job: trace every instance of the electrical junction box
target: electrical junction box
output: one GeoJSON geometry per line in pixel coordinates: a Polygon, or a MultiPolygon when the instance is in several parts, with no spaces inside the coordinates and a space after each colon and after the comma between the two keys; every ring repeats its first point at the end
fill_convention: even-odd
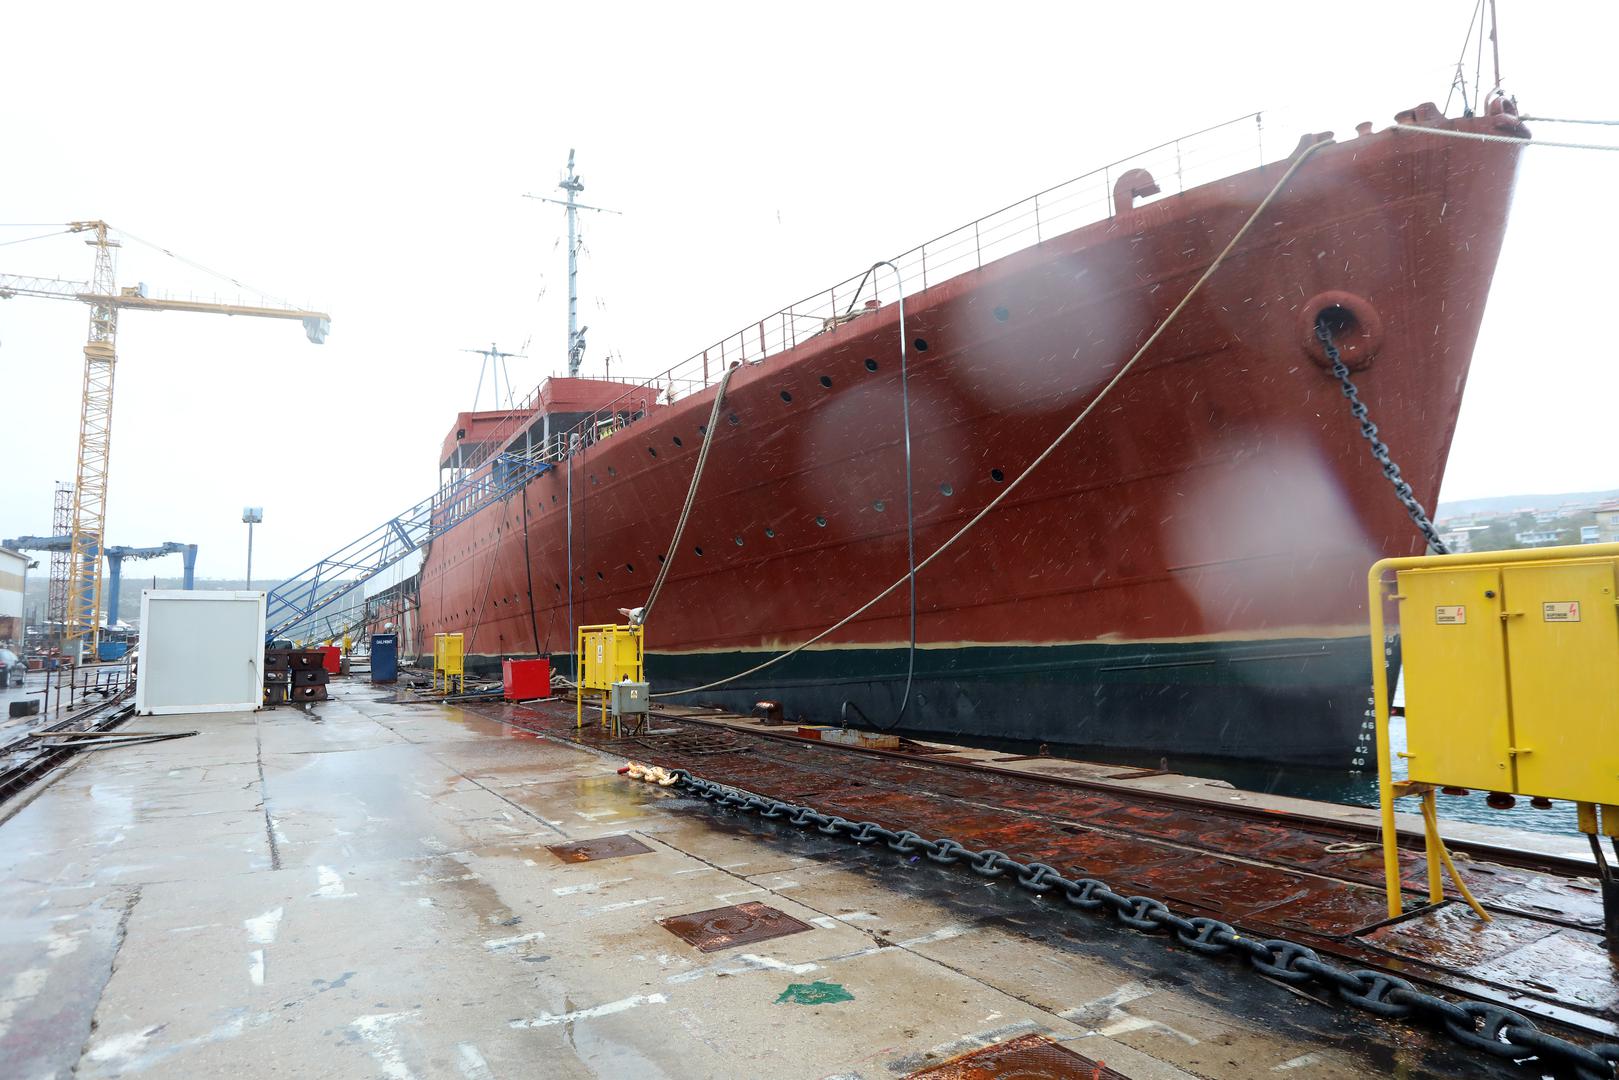
{"type": "Polygon", "coordinates": [[[1619,588],[1619,558],[1570,558],[1406,570],[1397,574],[1404,671],[1409,778],[1413,781],[1592,803],[1619,804],[1619,588]]]}
{"type": "Polygon", "coordinates": [[[646,714],[650,703],[649,683],[643,682],[622,681],[612,684],[611,690],[610,711],[615,716],[646,714]]]}
{"type": "Polygon", "coordinates": [[[606,624],[579,627],[580,688],[607,692],[622,681],[640,682],[643,674],[642,634],[639,627],[606,624]]]}

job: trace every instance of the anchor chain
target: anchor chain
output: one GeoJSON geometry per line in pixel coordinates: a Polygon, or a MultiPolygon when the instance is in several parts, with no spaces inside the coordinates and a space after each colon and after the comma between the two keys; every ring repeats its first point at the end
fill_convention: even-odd
{"type": "Polygon", "coordinates": [[[1055,896],[1082,912],[1103,914],[1132,929],[1181,946],[1206,959],[1236,954],[1263,975],[1296,987],[1310,983],[1334,993],[1341,1000],[1385,1020],[1419,1020],[1469,1048],[1516,1063],[1585,1080],[1614,1080],[1619,1062],[1619,1042],[1586,1047],[1541,1030],[1527,1015],[1492,1004],[1474,1001],[1454,1002],[1418,989],[1411,982],[1385,971],[1340,968],[1305,945],[1281,939],[1257,939],[1243,934],[1229,923],[1203,916],[1183,917],[1155,898],[1117,893],[1100,878],[1067,876],[1048,864],[1020,861],[994,849],[975,851],[946,836],[931,841],[910,830],[892,830],[870,821],[858,822],[696,777],[685,769],[672,769],[673,787],[719,806],[747,811],[860,844],[882,843],[900,855],[920,854],[936,864],[963,864],[982,877],[1005,878],[1034,894],[1055,896]]]}
{"type": "Polygon", "coordinates": [[[1368,407],[1361,400],[1350,371],[1334,342],[1327,318],[1324,313],[1316,319],[1315,332],[1331,365],[1332,374],[1340,381],[1342,394],[1350,403],[1350,412],[1359,423],[1361,435],[1369,442],[1372,455],[1379,464],[1384,475],[1393,486],[1397,497],[1434,552],[1448,555],[1448,547],[1441,538],[1423,506],[1415,497],[1411,485],[1403,478],[1399,466],[1392,461],[1388,447],[1379,437],[1379,428],[1369,417],[1368,407]]]}

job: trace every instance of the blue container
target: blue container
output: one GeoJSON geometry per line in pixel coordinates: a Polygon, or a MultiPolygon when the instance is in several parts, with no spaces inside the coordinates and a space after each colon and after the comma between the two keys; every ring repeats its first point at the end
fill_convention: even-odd
{"type": "Polygon", "coordinates": [[[112,642],[100,642],[98,646],[98,659],[102,661],[110,661],[123,659],[127,655],[128,649],[128,642],[112,642]]]}
{"type": "Polygon", "coordinates": [[[371,683],[394,683],[398,676],[398,636],[395,632],[388,634],[373,634],[370,639],[371,683]]]}

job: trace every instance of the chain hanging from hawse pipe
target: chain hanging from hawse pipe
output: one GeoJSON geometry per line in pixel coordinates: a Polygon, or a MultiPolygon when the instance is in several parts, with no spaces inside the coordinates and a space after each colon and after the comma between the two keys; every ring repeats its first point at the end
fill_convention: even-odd
{"type": "Polygon", "coordinates": [[[879,842],[901,855],[921,854],[936,864],[964,864],[986,878],[1006,877],[1032,893],[1058,897],[1077,910],[1111,917],[1125,927],[1177,944],[1208,960],[1231,955],[1244,959],[1260,974],[1294,987],[1309,984],[1334,992],[1339,999],[1386,1020],[1420,1020],[1464,1046],[1535,1069],[1587,1080],[1614,1080],[1619,1062],[1619,1042],[1583,1046],[1541,1030],[1529,1017],[1509,1009],[1478,1001],[1454,1002],[1418,989],[1414,984],[1389,972],[1338,967],[1304,945],[1282,939],[1259,939],[1246,936],[1229,923],[1203,916],[1183,917],[1155,898],[1117,893],[1099,878],[1069,878],[1047,863],[1019,861],[994,849],[975,851],[946,836],[931,841],[910,830],[894,831],[870,821],[858,822],[697,777],[686,771],[629,763],[619,772],[700,798],[716,806],[737,809],[864,845],[879,842]]]}
{"type": "Polygon", "coordinates": [[[1392,461],[1388,447],[1379,437],[1379,428],[1369,417],[1368,407],[1361,400],[1350,371],[1334,341],[1328,316],[1324,312],[1316,320],[1315,333],[1331,366],[1332,374],[1340,381],[1342,394],[1350,403],[1350,412],[1359,423],[1361,435],[1368,441],[1373,456],[1392,485],[1398,498],[1434,553],[1449,554],[1448,547],[1441,538],[1423,506],[1415,497],[1412,487],[1403,477],[1399,466],[1392,461]]]}

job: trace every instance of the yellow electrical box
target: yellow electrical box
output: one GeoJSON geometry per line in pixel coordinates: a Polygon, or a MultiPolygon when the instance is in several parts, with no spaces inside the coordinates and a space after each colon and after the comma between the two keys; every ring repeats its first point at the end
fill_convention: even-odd
{"type": "MultiPolygon", "coordinates": [[[[637,684],[644,683],[643,630],[638,626],[601,624],[580,626],[577,635],[578,679],[576,690],[576,727],[582,728],[585,697],[592,692],[601,707],[601,722],[605,727],[609,722],[609,704],[614,685],[626,681],[637,684]]],[[[610,722],[616,736],[619,731],[619,716],[615,713],[610,722]]]]}
{"type": "Polygon", "coordinates": [[[1619,608],[1616,604],[1619,558],[1568,558],[1564,557],[1402,570],[1397,575],[1406,693],[1407,754],[1411,781],[1590,803],[1619,803],[1619,608]]]}
{"type": "Polygon", "coordinates": [[[612,684],[625,680],[636,682],[644,681],[641,627],[606,624],[579,627],[580,689],[610,691],[612,684]]]}
{"type": "MultiPolygon", "coordinates": [[[[1420,796],[1430,904],[1446,898],[1441,869],[1448,870],[1461,895],[1486,923],[1490,916],[1466,888],[1440,836],[1435,793],[1445,787],[1476,788],[1496,794],[1574,801],[1580,831],[1587,834],[1605,868],[1596,833],[1619,837],[1619,544],[1388,558],[1373,565],[1367,579],[1385,888],[1389,916],[1400,916],[1404,904],[1394,800],[1409,795],[1420,796]],[[1401,634],[1408,780],[1396,781],[1392,769],[1389,672],[1383,656],[1386,614],[1396,603],[1401,634]],[[1392,594],[1386,575],[1395,573],[1392,594]]],[[[1608,912],[1609,926],[1619,925],[1619,912],[1608,912]]],[[[1613,883],[1604,872],[1604,898],[1613,883]]]]}
{"type": "Polygon", "coordinates": [[[464,634],[458,633],[435,633],[434,638],[434,688],[439,686],[439,677],[443,676],[443,688],[448,692],[453,678],[458,686],[464,686],[464,634]]]}

